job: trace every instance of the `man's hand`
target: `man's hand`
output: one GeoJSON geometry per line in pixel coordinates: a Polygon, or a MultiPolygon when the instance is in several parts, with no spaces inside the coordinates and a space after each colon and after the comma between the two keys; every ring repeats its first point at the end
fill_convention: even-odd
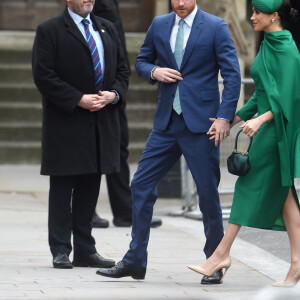
{"type": "Polygon", "coordinates": [[[77,105],[82,108],[84,109],[91,110],[95,105],[99,105],[101,100],[99,95],[95,94],[84,94],[80,100],[77,105]]]}
{"type": "Polygon", "coordinates": [[[98,111],[114,101],[117,95],[113,92],[107,91],[101,91],[100,90],[99,95],[95,94],[85,94],[81,99],[78,104],[80,107],[91,111],[92,112],[98,111]]]}
{"type": "Polygon", "coordinates": [[[209,120],[213,122],[212,126],[210,128],[207,133],[207,134],[211,135],[210,140],[215,140],[215,146],[217,147],[219,143],[220,142],[227,138],[226,137],[230,135],[230,123],[228,120],[212,118],[209,118],[209,120]]]}
{"type": "Polygon", "coordinates": [[[116,98],[116,93],[108,91],[99,91],[100,100],[99,103],[95,104],[92,109],[89,110],[92,112],[97,111],[103,108],[107,105],[112,103],[116,98]]]}
{"type": "Polygon", "coordinates": [[[169,83],[173,83],[178,81],[179,80],[183,80],[181,73],[176,70],[168,68],[163,68],[157,67],[152,74],[155,79],[161,82],[169,83]]]}

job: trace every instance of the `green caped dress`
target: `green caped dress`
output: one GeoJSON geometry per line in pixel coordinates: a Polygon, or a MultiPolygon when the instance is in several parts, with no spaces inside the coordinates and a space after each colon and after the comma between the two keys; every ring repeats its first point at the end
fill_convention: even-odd
{"type": "Polygon", "coordinates": [[[299,209],[299,201],[294,188],[294,178],[300,178],[300,54],[288,30],[265,33],[264,40],[251,68],[251,74],[256,87],[256,91],[251,98],[236,114],[244,121],[251,119],[256,114],[261,115],[271,110],[275,119],[262,125],[253,140],[252,146],[249,152],[250,170],[245,176],[239,177],[236,183],[229,223],[258,228],[274,230],[286,230],[281,213],[290,187],[292,186],[299,209]]]}

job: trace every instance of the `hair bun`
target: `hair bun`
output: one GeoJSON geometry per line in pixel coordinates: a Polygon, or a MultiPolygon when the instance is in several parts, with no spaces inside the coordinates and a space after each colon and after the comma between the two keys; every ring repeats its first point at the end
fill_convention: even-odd
{"type": "Polygon", "coordinates": [[[292,8],[298,11],[299,13],[300,11],[300,1],[298,0],[290,0],[292,8]]]}

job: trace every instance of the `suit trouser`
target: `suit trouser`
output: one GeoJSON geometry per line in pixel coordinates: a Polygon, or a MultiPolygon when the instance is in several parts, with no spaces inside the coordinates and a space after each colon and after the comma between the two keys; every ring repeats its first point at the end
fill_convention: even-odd
{"type": "Polygon", "coordinates": [[[147,263],[147,247],[149,239],[150,227],[153,211],[153,207],[157,198],[156,186],[159,181],[171,168],[183,153],[196,185],[199,198],[199,206],[202,213],[206,240],[204,251],[207,258],[213,253],[223,236],[222,212],[221,210],[218,191],[218,186],[220,178],[219,161],[219,147],[214,147],[214,142],[209,140],[209,136],[205,133],[196,134],[191,132],[187,127],[182,116],[177,115],[173,110],[168,128],[164,131],[153,129],[148,139],[141,159],[131,184],[133,207],[133,215],[132,238],[128,252],[124,256],[123,260],[129,264],[146,267],[147,263]]]}
{"type": "Polygon", "coordinates": [[[109,199],[112,211],[114,218],[119,218],[127,220],[131,220],[132,216],[132,204],[131,189],[129,185],[130,177],[130,173],[128,163],[127,161],[129,153],[128,152],[128,142],[129,138],[128,129],[128,125],[125,108],[125,105],[121,105],[119,108],[119,118],[121,131],[120,168],[120,172],[106,175],[109,199]]]}
{"type": "Polygon", "coordinates": [[[92,228],[92,218],[95,210],[100,188],[101,176],[98,174],[89,174],[85,175],[65,176],[50,176],[49,205],[48,227],[49,231],[49,244],[52,255],[65,252],[68,256],[72,250],[71,239],[71,233],[73,233],[74,256],[81,255],[92,254],[96,252],[95,241],[91,234],[92,228]]]}

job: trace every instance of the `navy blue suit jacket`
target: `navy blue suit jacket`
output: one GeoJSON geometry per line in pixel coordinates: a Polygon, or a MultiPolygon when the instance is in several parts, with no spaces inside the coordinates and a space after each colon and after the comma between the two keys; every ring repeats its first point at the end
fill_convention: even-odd
{"type": "Polygon", "coordinates": [[[168,125],[172,109],[173,101],[178,83],[179,84],[180,100],[184,119],[190,131],[196,133],[207,132],[212,123],[209,121],[209,117],[219,117],[232,120],[235,114],[237,102],[239,98],[241,81],[240,76],[239,65],[235,48],[227,25],[223,19],[204,12],[198,8],[193,24],[190,36],[187,44],[180,70],[178,68],[169,43],[171,33],[175,20],[175,12],[155,18],[148,31],[143,45],[137,58],[135,67],[138,74],[152,84],[156,82],[151,80],[151,71],[155,66],[158,60],[157,66],[170,68],[178,70],[183,75],[183,80],[175,83],[160,83],[157,108],[153,128],[164,131],[168,125]],[[218,74],[221,70],[221,75],[224,80],[224,87],[221,104],[218,82],[218,74]]]}

